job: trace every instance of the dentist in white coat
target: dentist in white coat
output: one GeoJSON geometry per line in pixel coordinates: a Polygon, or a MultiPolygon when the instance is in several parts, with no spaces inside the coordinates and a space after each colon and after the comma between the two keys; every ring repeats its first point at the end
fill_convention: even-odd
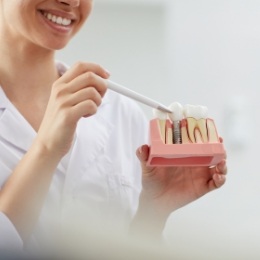
{"type": "Polygon", "coordinates": [[[225,160],[214,168],[201,167],[193,168],[155,167],[147,167],[146,162],[149,151],[146,134],[148,134],[147,121],[138,106],[131,100],[107,89],[106,83],[109,73],[98,64],[79,62],[68,69],[61,63],[55,61],[55,51],[63,48],[80,29],[91,12],[93,0],[0,0],[0,161],[0,248],[17,250],[34,245],[44,249],[54,247],[60,236],[70,226],[74,229],[87,231],[92,228],[101,232],[105,230],[123,234],[131,233],[141,237],[144,233],[147,237],[159,238],[169,215],[176,210],[224,184],[227,170],[225,160]]]}

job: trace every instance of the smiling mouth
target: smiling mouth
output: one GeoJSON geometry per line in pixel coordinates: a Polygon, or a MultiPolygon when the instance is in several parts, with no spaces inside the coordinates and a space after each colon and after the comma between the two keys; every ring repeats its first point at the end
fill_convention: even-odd
{"type": "Polygon", "coordinates": [[[45,11],[41,11],[42,15],[51,22],[57,25],[66,26],[70,26],[73,22],[73,20],[63,17],[54,15],[50,13],[45,11]]]}

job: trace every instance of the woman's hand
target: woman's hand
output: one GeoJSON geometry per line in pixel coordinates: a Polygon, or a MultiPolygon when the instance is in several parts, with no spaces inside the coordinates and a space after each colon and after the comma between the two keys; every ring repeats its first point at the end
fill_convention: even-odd
{"type": "Polygon", "coordinates": [[[156,210],[160,210],[163,214],[168,215],[173,211],[199,198],[209,192],[221,187],[225,182],[225,176],[227,172],[226,161],[224,160],[219,163],[216,167],[150,167],[146,165],[147,160],[149,153],[149,147],[146,144],[137,150],[137,155],[140,161],[141,161],[143,174],[142,179],[143,189],[141,195],[145,201],[151,203],[156,210]]]}
{"type": "Polygon", "coordinates": [[[53,85],[49,101],[42,123],[38,132],[37,141],[39,143],[46,149],[60,156],[66,155],[71,146],[77,123],[80,118],[91,116],[96,113],[98,107],[101,103],[107,88],[105,78],[106,80],[109,76],[108,72],[98,65],[90,63],[77,63],[58,79],[53,85]]]}
{"type": "Polygon", "coordinates": [[[160,239],[163,229],[170,214],[174,211],[183,206],[220,187],[225,183],[225,176],[227,172],[226,161],[224,160],[219,163],[216,167],[152,167],[146,165],[149,153],[149,146],[144,145],[137,150],[137,154],[142,166],[142,189],[139,201],[139,206],[136,214],[130,227],[130,233],[144,236],[149,239],[160,239]]]}

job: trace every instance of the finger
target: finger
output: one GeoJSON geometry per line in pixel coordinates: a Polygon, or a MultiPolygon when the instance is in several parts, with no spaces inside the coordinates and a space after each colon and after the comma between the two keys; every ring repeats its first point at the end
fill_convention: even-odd
{"type": "Polygon", "coordinates": [[[150,166],[147,166],[147,161],[149,156],[150,148],[148,145],[143,145],[137,149],[136,154],[138,158],[140,161],[142,169],[144,173],[147,172],[151,171],[154,168],[150,166]]]}
{"type": "Polygon", "coordinates": [[[223,184],[224,186],[224,184],[226,180],[226,176],[222,174],[214,174],[212,180],[213,178],[213,180],[215,187],[216,188],[220,188],[223,184]]]}
{"type": "Polygon", "coordinates": [[[227,174],[227,170],[226,161],[225,159],[223,160],[219,163],[217,165],[213,166],[210,167],[210,172],[212,176],[216,173],[220,173],[225,175],[227,174]]]}
{"type": "Polygon", "coordinates": [[[72,109],[74,116],[74,117],[77,120],[82,117],[88,117],[95,114],[97,111],[98,106],[91,100],[86,100],[74,106],[72,109]]]}
{"type": "Polygon", "coordinates": [[[78,104],[87,100],[91,100],[97,105],[95,106],[100,106],[100,105],[102,102],[102,97],[98,91],[93,87],[87,87],[89,88],[85,88],[71,95],[69,95],[68,100],[67,102],[68,106],[74,106],[78,104]]]}
{"type": "Polygon", "coordinates": [[[222,160],[221,162],[214,167],[210,169],[210,170],[212,177],[209,182],[208,185],[209,185],[209,189],[212,190],[216,189],[220,187],[224,184],[226,180],[226,176],[227,172],[226,160],[222,160]]]}
{"type": "Polygon", "coordinates": [[[147,161],[149,156],[150,148],[148,145],[143,145],[137,149],[136,154],[137,156],[140,161],[142,169],[143,175],[144,173],[146,177],[148,173],[151,174],[152,174],[154,167],[152,166],[147,166],[147,161]]]}
{"type": "Polygon", "coordinates": [[[74,93],[84,88],[93,87],[99,92],[102,97],[103,97],[107,89],[107,85],[106,81],[102,78],[98,76],[92,72],[87,72],[75,78],[69,83],[68,83],[66,87],[67,89],[70,93],[74,93]]]}
{"type": "Polygon", "coordinates": [[[212,191],[219,188],[224,185],[224,184],[226,180],[226,176],[222,174],[214,174],[208,183],[209,191],[212,191]]]}
{"type": "Polygon", "coordinates": [[[227,173],[227,169],[226,160],[222,160],[219,164],[217,164],[215,169],[216,173],[220,173],[226,175],[227,173]]]}
{"type": "Polygon", "coordinates": [[[58,82],[68,83],[69,82],[80,75],[90,71],[98,75],[103,78],[107,79],[110,75],[110,73],[102,67],[99,65],[94,63],[90,63],[78,62],[65,72],[58,80],[58,82]]]}
{"type": "Polygon", "coordinates": [[[148,160],[149,152],[149,146],[147,145],[143,145],[137,149],[136,154],[142,164],[146,164],[147,160],[148,160]]]}

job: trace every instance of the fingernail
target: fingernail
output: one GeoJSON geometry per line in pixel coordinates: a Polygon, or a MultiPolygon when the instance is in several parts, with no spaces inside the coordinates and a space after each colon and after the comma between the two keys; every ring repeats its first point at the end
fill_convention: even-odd
{"type": "Polygon", "coordinates": [[[217,175],[218,181],[223,181],[225,177],[224,175],[220,174],[217,175]]]}

